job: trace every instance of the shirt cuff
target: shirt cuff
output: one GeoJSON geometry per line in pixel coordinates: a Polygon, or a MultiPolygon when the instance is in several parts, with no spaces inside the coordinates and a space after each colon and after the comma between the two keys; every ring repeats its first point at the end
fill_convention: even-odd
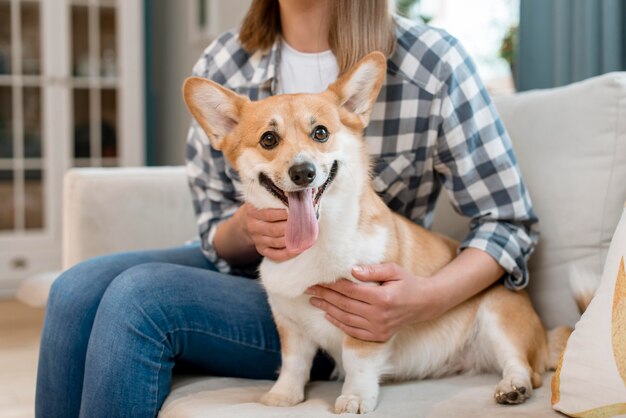
{"type": "Polygon", "coordinates": [[[230,264],[223,259],[219,257],[213,245],[218,226],[224,221],[228,219],[228,217],[219,222],[215,222],[209,229],[206,234],[201,237],[201,245],[202,251],[206,258],[217,268],[219,272],[227,274],[231,272],[231,268],[230,264]]]}
{"type": "Polygon", "coordinates": [[[472,230],[459,246],[459,252],[467,248],[474,248],[482,250],[494,258],[497,263],[508,273],[503,277],[505,286],[510,289],[515,290],[520,290],[527,286],[529,278],[527,263],[527,258],[530,254],[531,250],[524,251],[516,238],[515,233],[498,222],[488,222],[483,224],[472,230]]]}

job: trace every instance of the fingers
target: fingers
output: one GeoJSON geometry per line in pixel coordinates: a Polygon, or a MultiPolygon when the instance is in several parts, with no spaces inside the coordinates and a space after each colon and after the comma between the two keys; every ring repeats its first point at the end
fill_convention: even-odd
{"type": "Polygon", "coordinates": [[[332,284],[332,288],[320,286],[314,286],[305,292],[316,297],[319,301],[327,302],[344,311],[356,314],[362,316],[367,316],[370,312],[371,305],[366,302],[361,300],[354,296],[354,292],[352,286],[357,287],[354,290],[358,291],[361,286],[350,282],[344,279],[336,283],[332,284]],[[346,282],[340,284],[339,282],[346,282]]]}
{"type": "Polygon", "coordinates": [[[260,235],[260,236],[255,237],[254,241],[256,246],[260,248],[272,248],[278,250],[286,250],[286,244],[285,237],[283,236],[276,238],[272,238],[274,237],[260,235]]]}
{"type": "Polygon", "coordinates": [[[248,211],[251,216],[261,221],[267,222],[271,222],[286,221],[288,214],[286,209],[257,209],[251,206],[248,211]]]}
{"type": "Polygon", "coordinates": [[[328,300],[321,299],[316,297],[311,297],[311,304],[321,309],[326,312],[326,318],[332,323],[350,336],[367,341],[386,341],[390,338],[391,334],[388,329],[373,323],[364,316],[359,315],[359,313],[367,314],[371,307],[364,303],[348,299],[336,293],[337,297],[330,297],[334,302],[332,303],[328,300]]]}
{"type": "Polygon", "coordinates": [[[258,225],[249,225],[251,236],[258,253],[265,257],[277,262],[285,261],[294,257],[299,254],[288,250],[286,247],[286,243],[284,231],[284,225],[279,225],[285,222],[269,223],[258,221],[252,221],[261,223],[258,225]]]}
{"type": "Polygon", "coordinates": [[[383,264],[377,264],[360,266],[356,266],[351,270],[354,277],[362,281],[381,282],[392,280],[398,280],[402,274],[402,268],[394,263],[387,263],[383,264]]]}
{"type": "Polygon", "coordinates": [[[249,218],[247,224],[247,228],[251,236],[266,236],[276,238],[284,237],[285,233],[286,221],[270,223],[253,218],[249,218]]]}
{"type": "Polygon", "coordinates": [[[341,279],[333,283],[321,285],[312,286],[307,293],[319,297],[326,299],[331,298],[335,300],[338,298],[347,298],[365,303],[370,304],[373,298],[372,287],[360,285],[345,279],[341,279]]]}
{"type": "Polygon", "coordinates": [[[338,320],[329,314],[326,314],[325,318],[334,325],[348,335],[355,338],[366,341],[377,342],[383,342],[387,341],[391,337],[387,334],[376,334],[372,332],[367,329],[347,325],[338,320]]]}
{"type": "Polygon", "coordinates": [[[248,232],[259,254],[272,260],[278,262],[285,261],[297,255],[287,250],[285,240],[285,233],[287,213],[284,209],[257,209],[251,206],[248,210],[246,222],[248,232]]]}
{"type": "Polygon", "coordinates": [[[359,315],[341,308],[323,299],[313,297],[310,301],[312,305],[317,307],[323,310],[342,323],[353,327],[367,329],[370,327],[369,321],[363,317],[359,315]]]}
{"type": "Polygon", "coordinates": [[[290,252],[286,247],[285,237],[274,238],[266,236],[258,236],[254,238],[257,250],[261,255],[269,258],[274,261],[280,262],[285,261],[297,255],[297,253],[290,252]]]}
{"type": "Polygon", "coordinates": [[[279,249],[267,247],[257,248],[257,250],[261,255],[270,259],[276,262],[280,262],[288,260],[298,255],[289,251],[285,248],[279,249]]]}

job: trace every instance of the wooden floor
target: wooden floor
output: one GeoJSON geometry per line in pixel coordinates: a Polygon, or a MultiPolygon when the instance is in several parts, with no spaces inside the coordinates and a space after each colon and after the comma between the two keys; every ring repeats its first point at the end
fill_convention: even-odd
{"type": "Polygon", "coordinates": [[[14,300],[0,300],[0,418],[34,417],[34,400],[39,340],[45,310],[31,308],[14,300]]]}

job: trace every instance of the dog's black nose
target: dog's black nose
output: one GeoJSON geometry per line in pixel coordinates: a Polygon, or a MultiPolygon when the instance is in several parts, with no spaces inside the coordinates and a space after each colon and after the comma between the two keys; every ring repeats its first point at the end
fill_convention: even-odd
{"type": "Polygon", "coordinates": [[[306,186],[311,184],[315,178],[316,174],[315,165],[309,162],[298,164],[290,167],[289,171],[289,175],[291,179],[296,185],[301,186],[306,186]]]}

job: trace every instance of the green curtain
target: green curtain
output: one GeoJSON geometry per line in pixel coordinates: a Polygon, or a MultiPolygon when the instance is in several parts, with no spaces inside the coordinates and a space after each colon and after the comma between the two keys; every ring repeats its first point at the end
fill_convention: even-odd
{"type": "Polygon", "coordinates": [[[518,48],[516,60],[516,84],[519,91],[560,86],[612,71],[626,71],[626,0],[520,0],[520,20],[518,36],[518,48]]]}

